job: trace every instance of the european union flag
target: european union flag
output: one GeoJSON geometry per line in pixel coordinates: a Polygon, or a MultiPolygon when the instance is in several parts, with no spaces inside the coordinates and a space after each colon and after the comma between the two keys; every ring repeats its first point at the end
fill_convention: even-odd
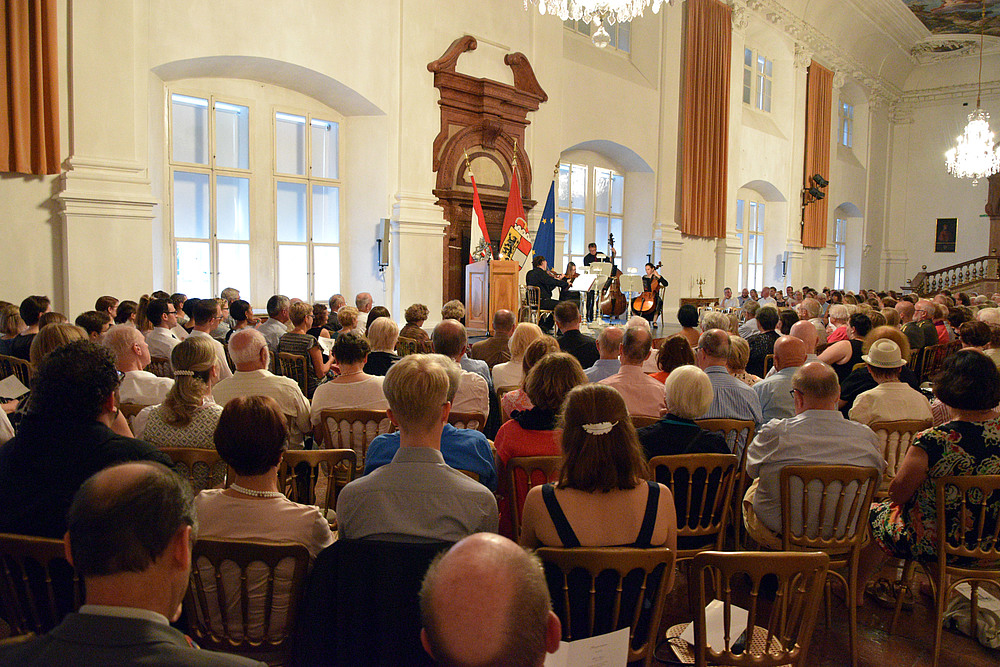
{"type": "Polygon", "coordinates": [[[535,254],[543,256],[548,262],[552,268],[555,254],[554,248],[555,244],[554,224],[555,212],[555,181],[552,181],[546,202],[535,238],[534,247],[535,254]]]}

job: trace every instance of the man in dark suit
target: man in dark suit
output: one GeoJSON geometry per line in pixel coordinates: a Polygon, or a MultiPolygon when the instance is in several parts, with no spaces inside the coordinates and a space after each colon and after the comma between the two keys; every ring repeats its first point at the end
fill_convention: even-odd
{"type": "MultiPolygon", "coordinates": [[[[525,279],[527,287],[538,287],[540,296],[540,310],[552,310],[558,302],[552,298],[552,291],[556,288],[566,288],[570,286],[566,280],[554,277],[548,273],[548,263],[545,257],[540,255],[535,255],[532,261],[533,268],[526,275],[525,279]]],[[[546,316],[539,324],[543,331],[551,331],[551,322],[546,316]]]]}
{"type": "Polygon", "coordinates": [[[477,360],[485,361],[490,370],[498,363],[508,362],[511,356],[508,342],[515,326],[515,320],[512,311],[501,309],[495,312],[493,318],[493,325],[494,335],[484,340],[473,344],[470,357],[477,360]]]}
{"type": "Polygon", "coordinates": [[[168,624],[179,617],[189,578],[197,522],[194,512],[192,491],[185,481],[164,466],[141,461],[107,468],[90,477],[80,488],[69,510],[66,549],[76,571],[85,580],[86,602],[78,612],[69,614],[49,634],[0,651],[0,665],[37,666],[138,664],[149,665],[214,666],[264,665],[258,662],[227,654],[198,650],[186,636],[168,624]]]}
{"type": "Polygon", "coordinates": [[[583,369],[591,367],[598,359],[600,355],[594,338],[585,335],[580,332],[581,318],[581,313],[575,302],[569,301],[558,302],[553,312],[555,322],[562,334],[558,339],[561,350],[568,353],[577,358],[583,369]]]}

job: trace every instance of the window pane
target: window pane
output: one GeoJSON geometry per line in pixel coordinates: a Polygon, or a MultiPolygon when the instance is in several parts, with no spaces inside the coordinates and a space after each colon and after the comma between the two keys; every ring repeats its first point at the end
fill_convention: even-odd
{"type": "Polygon", "coordinates": [[[570,199],[570,165],[564,163],[559,166],[558,195],[558,206],[564,208],[568,208],[570,199]]]}
{"type": "Polygon", "coordinates": [[[339,187],[313,186],[312,241],[323,243],[339,243],[339,187]]]}
{"type": "Polygon", "coordinates": [[[605,30],[608,34],[610,39],[609,45],[614,48],[617,48],[617,33],[616,26],[612,24],[607,20],[604,20],[603,25],[605,30]]]}
{"type": "Polygon", "coordinates": [[[753,66],[753,53],[751,49],[745,48],[744,55],[744,63],[745,67],[752,68],[753,66]]]}
{"type": "Polygon", "coordinates": [[[621,245],[622,233],[622,218],[610,218],[610,233],[613,233],[616,240],[616,244],[621,245]]]}
{"type": "Polygon", "coordinates": [[[611,208],[611,213],[619,215],[623,214],[623,202],[624,180],[624,176],[617,174],[612,174],[612,185],[611,208]]]}
{"type": "Polygon", "coordinates": [[[764,80],[763,110],[766,112],[770,112],[771,108],[771,98],[772,80],[768,78],[764,80]]]}
{"type": "Polygon", "coordinates": [[[208,164],[208,99],[171,94],[172,115],[171,119],[172,145],[173,161],[201,164],[208,164]]]}
{"type": "Polygon", "coordinates": [[[630,22],[623,22],[618,24],[618,49],[624,52],[630,52],[630,22]]]}
{"type": "Polygon", "coordinates": [[[248,107],[220,102],[215,102],[216,165],[220,167],[244,169],[249,169],[249,114],[248,107]]]}
{"type": "Polygon", "coordinates": [[[207,239],[209,234],[209,175],[197,173],[174,171],[174,195],[173,199],[174,209],[174,236],[184,238],[202,238],[207,239]]]}
{"type": "Polygon", "coordinates": [[[216,233],[218,238],[230,240],[249,240],[249,179],[221,176],[216,179],[217,197],[217,208],[216,233]]]}
{"type": "Polygon", "coordinates": [[[763,259],[764,255],[763,251],[764,249],[763,238],[761,235],[757,235],[757,247],[756,264],[761,265],[763,264],[763,259]]]}
{"type": "Polygon", "coordinates": [[[585,209],[585,197],[587,185],[587,167],[582,165],[572,165],[571,202],[571,207],[575,209],[585,209]]]}
{"type": "Polygon", "coordinates": [[[752,89],[753,75],[751,70],[747,68],[744,69],[743,84],[743,103],[748,104],[752,103],[752,89]]]}
{"type": "Polygon", "coordinates": [[[756,66],[757,72],[762,74],[766,73],[765,70],[765,65],[766,59],[762,56],[758,55],[756,62],[756,66]]]}
{"type": "Polygon", "coordinates": [[[595,210],[601,212],[608,212],[610,199],[610,171],[603,169],[595,168],[595,210]]]}
{"type": "Polygon", "coordinates": [[[308,260],[307,245],[278,245],[278,290],[280,294],[293,298],[309,299],[307,282],[308,276],[308,260]]]}
{"type": "Polygon", "coordinates": [[[585,218],[584,214],[572,214],[571,245],[571,254],[582,254],[587,253],[585,249],[587,244],[585,226],[585,218]]]}
{"type": "Polygon", "coordinates": [[[210,273],[209,244],[205,242],[183,242],[176,243],[176,277],[177,291],[191,296],[206,297],[214,293],[211,288],[210,273]]]}
{"type": "Polygon", "coordinates": [[[773,61],[765,59],[765,66],[764,73],[767,77],[771,77],[772,75],[773,61]]]}
{"type": "Polygon", "coordinates": [[[275,113],[275,163],[277,172],[290,174],[305,175],[305,117],[281,113],[275,113]]]}
{"type": "Polygon", "coordinates": [[[751,262],[752,263],[756,255],[756,248],[757,236],[751,233],[748,237],[748,256],[751,262]]]}
{"type": "Polygon", "coordinates": [[[742,265],[744,258],[744,235],[741,233],[737,233],[736,238],[740,249],[739,262],[742,265]]]}
{"type": "Polygon", "coordinates": [[[751,232],[756,232],[757,230],[756,221],[757,223],[757,203],[751,201],[749,204],[749,211],[748,230],[751,232]]]}
{"type": "Polygon", "coordinates": [[[339,126],[337,122],[314,119],[311,121],[312,143],[312,177],[339,179],[339,156],[338,152],[339,140],[339,126]]]}
{"type": "Polygon", "coordinates": [[[251,301],[250,287],[249,244],[243,243],[219,243],[218,248],[218,282],[220,288],[233,287],[239,290],[242,299],[251,301]]]}
{"type": "MultiPolygon", "coordinates": [[[[736,230],[739,231],[743,229],[744,207],[745,201],[739,198],[736,203],[737,208],[736,215],[736,230]]],[[[738,236],[742,239],[742,234],[738,236]]]]}
{"type": "Polygon", "coordinates": [[[756,218],[755,231],[762,232],[765,220],[765,203],[758,203],[757,205],[756,218]]]}
{"type": "MultiPolygon", "coordinates": [[[[306,232],[306,184],[302,183],[279,182],[277,184],[276,218],[277,236],[277,241],[288,241],[303,242],[307,241],[306,232]]],[[[289,296],[287,292],[281,292],[289,296]]]]}
{"type": "Polygon", "coordinates": [[[324,246],[315,246],[314,251],[314,298],[318,300],[324,300],[341,291],[340,282],[340,249],[336,247],[324,246]]]}
{"type": "MultiPolygon", "coordinates": [[[[609,230],[608,227],[608,216],[595,216],[595,239],[607,239],[609,230]]],[[[621,240],[617,234],[615,237],[617,244],[621,240]]]]}
{"type": "Polygon", "coordinates": [[[757,91],[756,104],[756,108],[760,109],[764,109],[764,77],[758,74],[756,78],[757,91]]]}

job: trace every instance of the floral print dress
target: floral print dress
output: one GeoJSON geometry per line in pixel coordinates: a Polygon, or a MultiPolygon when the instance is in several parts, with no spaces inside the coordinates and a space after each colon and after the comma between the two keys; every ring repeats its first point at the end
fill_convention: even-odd
{"type": "MultiPolygon", "coordinates": [[[[954,421],[923,431],[915,437],[911,445],[925,450],[928,457],[928,475],[907,503],[901,506],[888,500],[873,507],[870,514],[872,533],[883,549],[894,557],[921,560],[936,560],[937,548],[935,489],[934,485],[936,478],[948,476],[1000,474],[1000,417],[981,422],[954,421]]],[[[958,497],[947,504],[945,514],[948,530],[956,533],[962,528],[958,515],[958,497]]],[[[991,512],[995,521],[1000,509],[1000,497],[993,499],[991,512]]]]}

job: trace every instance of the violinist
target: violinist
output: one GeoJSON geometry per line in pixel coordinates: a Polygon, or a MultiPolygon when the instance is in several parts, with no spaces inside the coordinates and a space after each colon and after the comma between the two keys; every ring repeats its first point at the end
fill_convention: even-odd
{"type": "MultiPolygon", "coordinates": [[[[541,255],[534,255],[532,262],[533,267],[526,275],[526,286],[538,287],[540,292],[540,310],[552,310],[557,303],[552,297],[552,290],[556,287],[566,289],[569,285],[568,281],[549,273],[547,259],[541,255]]],[[[543,322],[539,322],[539,326],[545,331],[552,331],[552,321],[551,316],[547,316],[543,322]]]]}
{"type": "MultiPolygon", "coordinates": [[[[565,274],[562,277],[568,284],[571,288],[576,277],[580,275],[574,262],[570,261],[567,266],[565,274]]],[[[571,300],[578,301],[580,295],[579,292],[570,292],[569,287],[560,289],[559,301],[571,300]]]]}

